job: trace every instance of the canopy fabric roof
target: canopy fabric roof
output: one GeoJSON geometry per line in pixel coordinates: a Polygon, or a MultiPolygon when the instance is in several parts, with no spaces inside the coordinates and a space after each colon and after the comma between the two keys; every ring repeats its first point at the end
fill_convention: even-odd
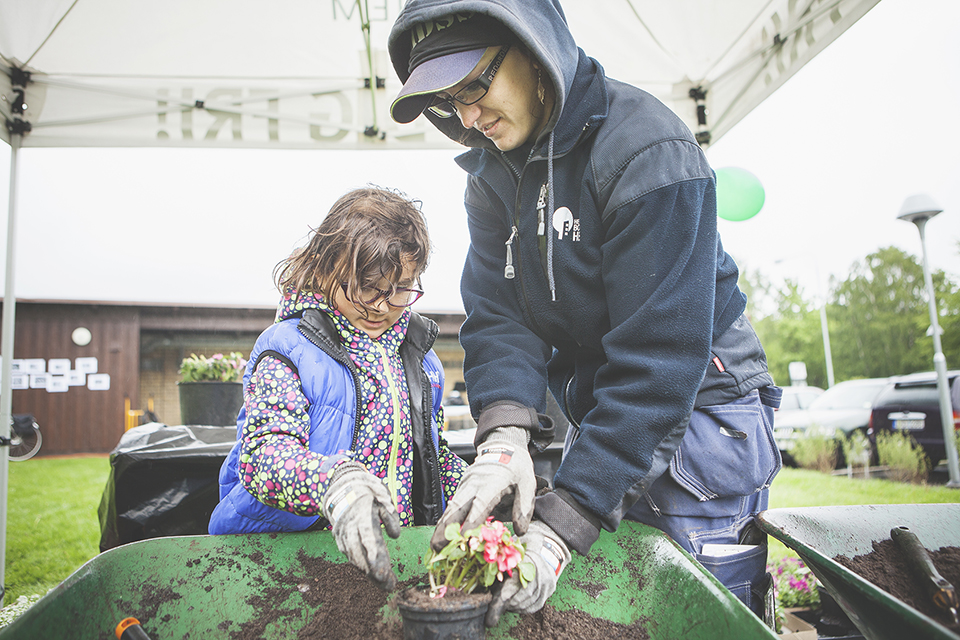
{"type": "MultiPolygon", "coordinates": [[[[386,37],[403,0],[284,0],[268,3],[257,0],[168,0],[162,3],[113,0],[0,0],[0,112],[5,122],[0,137],[10,143],[11,130],[24,132],[22,147],[141,146],[299,148],[438,148],[454,146],[422,118],[407,126],[391,122],[386,108],[400,88],[386,54],[386,37]],[[377,80],[369,81],[371,63],[377,80]]],[[[648,90],[669,105],[707,144],[719,138],[880,0],[670,0],[564,0],[563,6],[578,44],[603,65],[608,75],[648,90]]]]}

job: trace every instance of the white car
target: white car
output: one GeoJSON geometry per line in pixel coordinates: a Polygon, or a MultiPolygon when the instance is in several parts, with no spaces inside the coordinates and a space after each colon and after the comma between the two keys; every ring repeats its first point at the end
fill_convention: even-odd
{"type": "Polygon", "coordinates": [[[807,409],[777,411],[774,415],[774,435],[780,451],[788,454],[797,439],[808,429],[815,426],[823,429],[830,435],[840,438],[858,429],[866,431],[874,401],[890,378],[872,378],[841,382],[826,390],[812,401],[807,409]]]}

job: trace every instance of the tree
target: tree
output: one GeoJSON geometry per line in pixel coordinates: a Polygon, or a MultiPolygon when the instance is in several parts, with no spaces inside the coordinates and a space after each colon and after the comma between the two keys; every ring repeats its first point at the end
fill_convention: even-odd
{"type": "Polygon", "coordinates": [[[788,279],[781,288],[774,288],[759,272],[741,274],[740,287],[749,294],[747,312],[764,347],[769,369],[778,385],[790,384],[789,362],[800,361],[806,364],[808,376],[807,383],[812,386],[826,387],[827,380],[824,353],[818,308],[804,297],[804,292],[797,282],[788,279]]]}
{"type": "MultiPolygon", "coordinates": [[[[918,259],[894,247],[886,247],[851,265],[850,275],[840,283],[831,278],[827,309],[832,356],[836,380],[889,376],[933,369],[928,303],[922,267],[918,259]]],[[[768,366],[778,385],[790,384],[788,363],[798,361],[806,363],[809,385],[826,387],[827,381],[819,308],[794,281],[788,280],[780,287],[773,286],[758,272],[743,271],[739,285],[748,296],[747,313],[767,353],[768,366]]],[[[960,370],[960,285],[949,280],[944,272],[936,271],[932,276],[939,312],[943,351],[949,367],[960,370]]]]}
{"type": "MultiPolygon", "coordinates": [[[[831,343],[837,379],[880,377],[932,369],[932,338],[926,335],[929,324],[928,305],[922,267],[916,258],[895,247],[885,247],[852,265],[850,276],[833,289],[828,314],[831,320],[831,343]]],[[[946,297],[951,305],[957,288],[941,270],[932,275],[938,301],[946,297]]]]}

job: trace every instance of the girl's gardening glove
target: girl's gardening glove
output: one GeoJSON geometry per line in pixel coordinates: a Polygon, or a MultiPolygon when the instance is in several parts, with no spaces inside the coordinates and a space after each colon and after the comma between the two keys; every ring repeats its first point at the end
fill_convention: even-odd
{"type": "Polygon", "coordinates": [[[481,525],[505,497],[513,499],[512,520],[516,533],[522,534],[526,532],[533,514],[535,493],[537,485],[532,459],[528,451],[529,431],[519,427],[499,427],[490,431],[488,436],[477,448],[477,457],[465,473],[454,496],[450,501],[431,538],[431,547],[438,552],[448,543],[444,531],[450,523],[461,524],[461,530],[469,530],[481,525]]]}
{"type": "Polygon", "coordinates": [[[506,610],[522,613],[533,613],[540,610],[546,601],[555,591],[559,576],[571,559],[571,555],[565,543],[550,527],[541,521],[535,519],[530,525],[526,534],[519,539],[525,547],[525,559],[531,560],[536,568],[536,575],[522,587],[519,571],[514,571],[512,576],[505,579],[501,588],[494,596],[489,606],[485,621],[487,627],[496,626],[502,613],[506,610]]]}
{"type": "Polygon", "coordinates": [[[335,470],[328,488],[323,509],[325,516],[332,525],[333,534],[339,550],[347,556],[351,563],[366,573],[378,586],[387,591],[393,590],[397,582],[381,532],[381,521],[389,537],[396,539],[400,534],[400,518],[389,493],[381,480],[369,472],[362,464],[351,461],[342,464],[335,470]]]}

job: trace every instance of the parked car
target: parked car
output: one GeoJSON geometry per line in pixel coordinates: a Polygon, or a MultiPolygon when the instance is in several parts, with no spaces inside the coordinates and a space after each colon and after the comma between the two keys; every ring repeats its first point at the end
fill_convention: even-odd
{"type": "Polygon", "coordinates": [[[808,409],[811,403],[820,395],[825,391],[822,388],[813,386],[782,386],[783,394],[778,412],[785,412],[808,409]]]}
{"type": "MultiPolygon", "coordinates": [[[[908,432],[923,449],[934,467],[946,457],[936,372],[923,372],[893,378],[877,397],[872,413],[868,434],[875,448],[877,432],[908,432]]],[[[960,370],[948,371],[947,377],[951,392],[952,414],[951,419],[954,431],[960,430],[960,370]]]]}
{"type": "Polygon", "coordinates": [[[858,429],[866,431],[869,422],[874,399],[887,384],[890,378],[871,378],[841,382],[826,390],[812,401],[807,409],[782,411],[778,410],[774,415],[774,436],[782,455],[787,462],[792,462],[790,452],[796,440],[808,429],[815,426],[826,430],[828,434],[841,438],[858,429]]]}

